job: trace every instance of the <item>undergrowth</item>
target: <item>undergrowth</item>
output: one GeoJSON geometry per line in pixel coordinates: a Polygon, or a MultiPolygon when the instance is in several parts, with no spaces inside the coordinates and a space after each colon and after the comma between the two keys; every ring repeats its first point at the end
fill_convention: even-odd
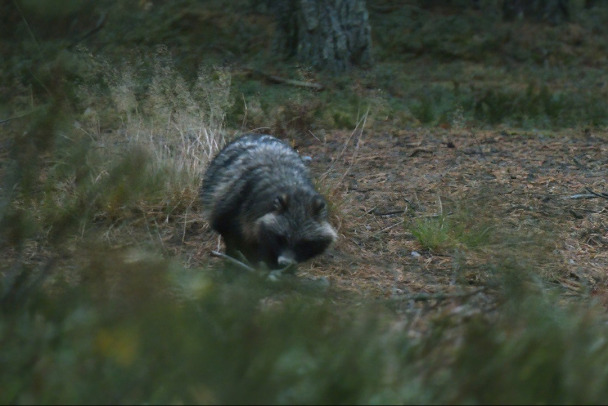
{"type": "Polygon", "coordinates": [[[159,47],[152,58],[141,54],[114,67],[106,61],[96,60],[81,51],[82,63],[93,67],[87,74],[80,87],[78,104],[84,113],[78,123],[79,129],[101,144],[108,158],[125,148],[141,148],[150,155],[148,177],[159,180],[158,195],[173,200],[169,204],[180,205],[180,201],[188,193],[193,201],[200,186],[201,175],[208,162],[225,143],[226,133],[224,126],[226,110],[231,105],[230,86],[230,74],[224,70],[201,67],[193,86],[189,85],[174,67],[174,63],[165,47],[159,47]],[[110,133],[102,133],[101,129],[110,125],[110,122],[122,124],[118,128],[109,127],[110,133]],[[103,79],[101,83],[93,81],[100,73],[103,79]],[[153,62],[146,65],[139,61],[148,59],[153,62]],[[108,100],[111,104],[101,104],[100,100],[108,100]]]}
{"type": "MultiPolygon", "coordinates": [[[[407,220],[408,229],[424,249],[439,255],[463,257],[450,284],[464,293],[368,299],[334,290],[306,289],[299,279],[271,283],[251,275],[227,276],[173,252],[199,222],[196,201],[201,174],[208,160],[231,135],[226,123],[243,130],[265,126],[285,137],[321,136],[323,127],[356,128],[344,142],[344,150],[352,148],[351,166],[356,164],[356,152],[368,114],[361,107],[373,106],[369,118],[398,125],[447,124],[463,128],[473,122],[483,125],[501,123],[536,126],[605,124],[606,96],[587,92],[596,72],[581,91],[558,85],[575,74],[537,66],[559,62],[547,57],[516,73],[537,72],[540,79],[523,82],[503,70],[474,65],[500,43],[511,57],[519,55],[502,29],[495,35],[454,17],[432,21],[420,8],[410,9],[409,22],[424,16],[413,29],[399,22],[399,12],[385,23],[408,34],[381,37],[380,65],[370,72],[357,72],[334,81],[321,75],[304,79],[329,81],[328,91],[318,93],[280,87],[264,93],[259,81],[235,80],[228,69],[199,64],[189,76],[182,73],[194,58],[174,59],[180,48],[157,47],[152,53],[138,50],[120,60],[90,55],[86,49],[38,41],[29,24],[19,26],[21,41],[2,63],[18,62],[2,73],[2,89],[14,92],[0,108],[12,118],[1,122],[0,254],[0,403],[599,403],[608,398],[608,333],[604,309],[586,295],[575,304],[564,300],[554,284],[550,231],[479,215],[480,205],[407,220]],[[418,79],[429,72],[423,55],[406,71],[385,60],[397,50],[406,57],[427,50],[447,63],[433,74],[433,85],[418,79]],[[472,270],[466,255],[486,256],[472,270]],[[441,308],[437,303],[447,300],[454,305],[441,308]],[[474,302],[483,300],[485,313],[474,302]],[[422,328],[413,324],[423,318],[422,328]]],[[[119,21],[139,21],[124,43],[148,42],[146,34],[168,31],[178,36],[185,20],[195,28],[213,17],[187,2],[188,8],[168,19],[156,13],[150,20],[160,24],[150,31],[146,14],[160,5],[139,3],[133,20],[125,13],[119,21]]],[[[261,53],[252,23],[238,36],[249,40],[226,48],[261,53]]],[[[318,188],[330,195],[342,185],[348,171],[335,180],[324,174],[318,188]]],[[[345,203],[330,197],[334,214],[345,203]]],[[[13,13],[7,18],[14,23],[22,16],[13,13]]],[[[299,75],[314,75],[301,68],[299,75]]]]}

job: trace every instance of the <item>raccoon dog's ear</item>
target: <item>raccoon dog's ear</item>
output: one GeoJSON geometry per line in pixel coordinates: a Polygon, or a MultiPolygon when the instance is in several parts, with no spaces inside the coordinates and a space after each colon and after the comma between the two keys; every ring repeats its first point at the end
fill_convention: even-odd
{"type": "Polygon", "coordinates": [[[312,210],[314,215],[319,215],[325,209],[326,205],[326,203],[324,199],[320,196],[317,196],[313,199],[312,204],[312,210]]]}
{"type": "Polygon", "coordinates": [[[286,194],[282,194],[278,196],[274,199],[273,206],[273,211],[279,212],[280,213],[286,211],[288,204],[288,195],[286,194]]]}

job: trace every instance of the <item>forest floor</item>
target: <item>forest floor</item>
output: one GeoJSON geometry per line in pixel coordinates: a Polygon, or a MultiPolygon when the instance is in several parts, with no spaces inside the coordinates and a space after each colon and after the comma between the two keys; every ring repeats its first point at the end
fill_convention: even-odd
{"type": "MultiPolygon", "coordinates": [[[[104,40],[105,28],[94,38],[109,60],[88,58],[80,51],[55,63],[82,75],[82,83],[94,82],[78,90],[82,112],[79,123],[99,114],[98,122],[87,133],[101,144],[124,142],[140,133],[157,132],[167,138],[162,126],[148,128],[133,126],[155,115],[152,84],[179,92],[161,94],[162,111],[198,111],[178,101],[196,99],[172,69],[178,65],[182,71],[247,51],[249,57],[226,62],[232,80],[221,93],[214,88],[203,95],[222,93],[235,102],[217,103],[233,133],[268,126],[268,132],[294,144],[301,154],[308,155],[321,192],[328,197],[332,224],[338,229],[339,240],[326,254],[298,267],[299,278],[326,278],[335,294],[350,292],[377,299],[409,299],[402,302],[424,306],[430,302],[449,308],[462,304],[463,297],[480,312],[493,307],[492,278],[509,270],[531,274],[569,296],[593,295],[608,304],[608,260],[607,203],[608,135],[600,130],[605,116],[605,77],[596,43],[581,41],[584,23],[563,29],[526,22],[500,23],[496,30],[483,30],[486,43],[477,38],[479,24],[490,24],[481,13],[433,13],[421,7],[398,7],[391,13],[374,14],[379,58],[376,68],[329,80],[323,91],[305,92],[283,84],[267,83],[241,67],[250,65],[280,76],[323,82],[324,77],[298,67],[255,59],[271,48],[271,37],[264,34],[269,14],[246,14],[242,35],[257,39],[246,43],[224,33],[223,40],[196,53],[192,44],[217,32],[217,12],[232,22],[233,13],[222,14],[224,3],[215,8],[195,3],[177,6],[181,22],[193,18],[198,23],[172,26],[173,9],[168,6],[137,10],[149,24],[132,32],[132,44],[148,43],[154,46],[169,41],[139,61],[150,64],[144,69],[135,62],[119,64],[111,54],[124,56],[127,43],[104,40]],[[370,124],[348,131],[358,119],[360,107],[371,104],[370,124]],[[426,29],[405,30],[403,21],[424,22],[426,29]],[[539,63],[534,57],[547,46],[547,59],[539,63]],[[103,77],[110,92],[100,92],[99,77],[103,77]],[[162,20],[154,37],[147,28],[162,20]],[[458,33],[474,36],[461,44],[458,33]],[[454,26],[451,19],[457,16],[462,26],[454,26]],[[537,41],[539,45],[528,46],[524,40],[537,41]],[[378,117],[390,117],[391,125],[378,117]],[[545,128],[576,128],[552,131],[545,128]]],[[[133,201],[151,201],[131,210],[129,204],[100,202],[91,229],[107,227],[101,238],[115,248],[150,242],[191,269],[221,266],[222,261],[210,255],[220,240],[201,217],[195,188],[183,188],[158,205],[154,194],[133,201]]],[[[130,14],[118,6],[114,30],[133,26],[119,23],[130,14]]],[[[26,88],[17,99],[29,102],[31,94],[26,88]]],[[[200,119],[197,112],[180,131],[200,119]]],[[[51,254],[36,255],[44,261],[51,254]]]]}
{"type": "MultiPolygon", "coordinates": [[[[608,236],[606,232],[607,190],[608,147],[606,135],[574,130],[554,133],[466,130],[421,129],[415,130],[332,132],[323,140],[316,140],[297,147],[300,153],[313,157],[312,170],[329,188],[327,193],[332,209],[331,221],[338,228],[339,240],[324,256],[299,266],[298,275],[303,278],[328,278],[334,292],[356,292],[379,299],[406,299],[412,311],[440,306],[443,311],[486,312],[494,307],[491,291],[486,284],[493,269],[509,267],[532,271],[540,279],[559,288],[565,298],[591,294],[608,305],[608,236]],[[421,240],[420,231],[431,235],[421,240]],[[437,244],[428,243],[429,238],[438,240],[437,244]],[[462,307],[463,297],[470,306],[462,307]]],[[[202,263],[219,260],[208,255],[218,244],[217,235],[203,225],[199,235],[190,234],[181,249],[193,252],[192,261],[202,263]]]]}

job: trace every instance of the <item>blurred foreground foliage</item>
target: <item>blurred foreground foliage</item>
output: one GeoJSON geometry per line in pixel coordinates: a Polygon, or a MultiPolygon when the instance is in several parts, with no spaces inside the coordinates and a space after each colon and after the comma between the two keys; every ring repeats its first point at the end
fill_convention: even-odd
{"type": "Polygon", "coordinates": [[[462,322],[457,315],[443,314],[434,317],[427,331],[417,337],[408,334],[407,323],[395,308],[412,305],[405,300],[386,303],[351,301],[337,305],[331,296],[301,290],[297,284],[269,283],[247,275],[229,281],[203,268],[186,270],[176,263],[140,249],[115,250],[101,246],[83,254],[81,268],[73,270],[81,280],[76,286],[66,283],[42,290],[36,276],[40,272],[63,273],[62,266],[12,269],[2,279],[1,342],[0,403],[332,403],[601,403],[608,394],[605,383],[608,378],[608,328],[593,308],[555,307],[556,297],[522,287],[524,270],[501,269],[499,295],[503,298],[493,317],[475,313],[462,322]]]}

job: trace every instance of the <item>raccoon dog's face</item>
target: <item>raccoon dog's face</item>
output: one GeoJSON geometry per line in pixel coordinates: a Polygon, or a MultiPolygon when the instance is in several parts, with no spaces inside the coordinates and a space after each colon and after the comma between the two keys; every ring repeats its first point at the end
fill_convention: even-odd
{"type": "Polygon", "coordinates": [[[272,267],[283,267],[305,261],[322,253],[337,238],[337,234],[326,219],[327,215],[326,202],[317,192],[301,191],[290,194],[277,195],[268,208],[268,213],[256,220],[257,236],[260,246],[260,256],[265,263],[272,267]]]}

